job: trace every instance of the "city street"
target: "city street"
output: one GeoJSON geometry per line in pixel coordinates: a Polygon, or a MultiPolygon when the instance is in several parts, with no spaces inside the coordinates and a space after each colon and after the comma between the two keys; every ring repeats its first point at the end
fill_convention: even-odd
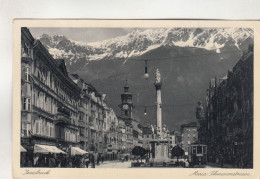
{"type": "MultiPolygon", "coordinates": [[[[83,46],[75,46],[75,42],[64,36],[48,36],[42,31],[43,37],[35,39],[31,28],[21,27],[21,71],[21,130],[20,161],[21,167],[57,167],[80,168],[84,165],[84,160],[88,155],[88,160],[92,163],[100,163],[96,168],[166,167],[173,168],[189,167],[198,168],[253,168],[253,54],[253,29],[200,29],[198,33],[194,28],[151,29],[141,32],[132,28],[125,36],[118,36],[116,45],[113,38],[108,41],[117,48],[102,54],[104,48],[111,50],[111,46],[92,47],[99,53],[94,54],[83,46]],[[152,61],[157,60],[154,55],[137,58],[144,63],[143,75],[134,63],[125,63],[129,57],[137,52],[141,54],[150,52],[141,50],[160,46],[170,39],[179,39],[173,34],[186,34],[193,39],[195,33],[194,44],[198,44],[197,39],[201,38],[201,42],[218,41],[224,32],[232,39],[234,33],[241,33],[240,42],[247,41],[243,46],[245,52],[240,59],[240,53],[226,64],[222,64],[214,69],[206,69],[210,66],[218,65],[219,57],[214,57],[210,60],[202,55],[200,46],[196,52],[188,54],[185,58],[194,58],[194,53],[197,59],[181,60],[177,62],[173,60],[165,61],[164,65],[152,61]],[[75,52],[75,60],[87,56],[79,63],[71,62],[72,58],[63,59],[67,52],[74,51],[81,48],[80,52],[75,52]],[[152,42],[160,36],[161,42],[157,44],[141,45],[139,49],[133,49],[133,45],[137,47],[141,44],[145,44],[148,36],[152,42]],[[89,74],[77,74],[77,66],[90,67],[79,70],[93,71],[89,74]],[[49,54],[48,49],[56,47],[64,46],[54,50],[63,55],[58,58],[56,54],[49,54]],[[123,56],[127,57],[121,70],[122,60],[108,61],[123,56]],[[215,71],[226,65],[228,67],[222,71],[215,71]],[[189,88],[194,92],[191,100],[189,88]],[[206,39],[201,37],[201,33],[210,38],[206,39]],[[124,162],[115,159],[133,160],[124,162]],[[164,90],[162,83],[169,87],[164,90]],[[153,73],[156,77],[148,79],[153,73]],[[116,54],[116,56],[107,56],[107,54],[116,54]],[[106,80],[98,80],[106,76],[106,80]],[[95,76],[101,72],[105,74],[95,76]],[[91,64],[96,60],[100,62],[91,64]],[[75,66],[67,65],[75,63],[75,66]],[[206,99],[205,104],[201,100],[206,99]],[[170,110],[174,105],[174,111],[170,110]],[[137,162],[140,158],[145,159],[137,162]],[[167,95],[167,99],[162,98],[167,95]],[[206,66],[202,65],[207,62],[206,66]]],[[[158,48],[155,53],[162,54],[170,49],[158,48]]],[[[179,55],[187,53],[190,43],[185,48],[181,50],[179,55]]],[[[174,44],[169,52],[177,51],[174,44]]],[[[162,59],[173,59],[172,54],[162,59]]],[[[84,34],[86,29],[77,29],[84,34]]],[[[219,46],[223,44],[222,39],[219,46]]],[[[105,32],[106,28],[101,30],[105,32]]],[[[185,43],[180,41],[176,43],[185,43]]]]}
{"type": "Polygon", "coordinates": [[[96,165],[96,168],[131,168],[131,161],[124,162],[116,161],[104,161],[106,162],[99,164],[101,165],[96,165]]]}
{"type": "MultiPolygon", "coordinates": [[[[96,168],[131,168],[131,161],[124,162],[116,161],[104,161],[106,162],[99,164],[101,165],[96,165],[96,168]]],[[[204,168],[221,168],[221,167],[215,164],[209,164],[204,168]]],[[[228,166],[224,166],[223,168],[229,168],[228,166]]],[[[174,166],[173,168],[175,168],[174,166]]],[[[195,168],[197,168],[196,166],[195,168]]]]}

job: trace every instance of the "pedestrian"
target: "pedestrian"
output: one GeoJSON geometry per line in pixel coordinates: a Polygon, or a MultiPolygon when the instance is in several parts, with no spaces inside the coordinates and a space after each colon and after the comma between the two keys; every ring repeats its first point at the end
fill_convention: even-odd
{"type": "Polygon", "coordinates": [[[102,158],[102,164],[104,161],[104,156],[102,154],[101,160],[102,158]]]}
{"type": "Polygon", "coordinates": [[[56,157],[56,165],[59,169],[61,166],[61,164],[63,156],[62,153],[58,153],[60,154],[56,157]]]}
{"type": "Polygon", "coordinates": [[[80,161],[80,168],[85,168],[86,166],[84,156],[81,156],[80,161]]]}
{"type": "Polygon", "coordinates": [[[93,154],[92,159],[92,168],[95,168],[95,156],[93,154]]]}
{"type": "Polygon", "coordinates": [[[38,159],[38,167],[45,167],[45,160],[43,154],[41,154],[38,159]]]}
{"type": "Polygon", "coordinates": [[[86,168],[88,168],[90,161],[88,156],[86,156],[85,160],[86,168]]]}
{"type": "Polygon", "coordinates": [[[97,165],[99,165],[100,157],[101,156],[97,156],[97,165]]]}
{"type": "Polygon", "coordinates": [[[96,152],[94,155],[94,161],[97,162],[98,156],[98,154],[96,152]]]}
{"type": "Polygon", "coordinates": [[[67,161],[66,156],[63,156],[61,160],[61,168],[65,168],[67,163],[67,161]]]}
{"type": "Polygon", "coordinates": [[[52,168],[56,167],[56,161],[53,154],[49,154],[49,167],[52,168]]]}
{"type": "Polygon", "coordinates": [[[72,156],[71,159],[72,164],[72,168],[75,168],[76,165],[75,156],[72,156]]]}
{"type": "Polygon", "coordinates": [[[220,156],[221,162],[221,167],[223,167],[224,163],[224,159],[223,155],[220,156]]]}
{"type": "Polygon", "coordinates": [[[25,160],[24,167],[33,167],[33,161],[32,156],[26,155],[25,160]]]}
{"type": "Polygon", "coordinates": [[[39,154],[36,154],[33,160],[34,161],[33,164],[34,167],[38,167],[39,154]]]}
{"type": "Polygon", "coordinates": [[[73,164],[72,159],[70,156],[68,159],[67,168],[73,168],[73,164]]]}
{"type": "Polygon", "coordinates": [[[32,162],[33,163],[31,159],[29,158],[27,158],[27,167],[32,167],[33,166],[32,162]]]}
{"type": "Polygon", "coordinates": [[[232,167],[235,168],[235,157],[232,155],[231,157],[232,167]]]}

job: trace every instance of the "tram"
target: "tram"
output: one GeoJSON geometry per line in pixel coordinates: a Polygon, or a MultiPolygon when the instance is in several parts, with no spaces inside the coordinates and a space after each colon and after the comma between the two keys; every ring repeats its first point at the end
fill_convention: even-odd
{"type": "Polygon", "coordinates": [[[196,166],[201,167],[205,167],[207,164],[207,145],[202,144],[198,143],[192,143],[194,144],[190,144],[189,150],[188,154],[189,152],[189,163],[191,167],[195,167],[196,166]]]}

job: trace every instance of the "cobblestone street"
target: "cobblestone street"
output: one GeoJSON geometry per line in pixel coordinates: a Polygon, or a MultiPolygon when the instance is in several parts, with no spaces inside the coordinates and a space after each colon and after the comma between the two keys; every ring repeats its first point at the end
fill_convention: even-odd
{"type": "Polygon", "coordinates": [[[106,161],[106,162],[99,164],[101,165],[96,165],[96,168],[131,168],[131,161],[124,162],[116,161],[106,161]]]}

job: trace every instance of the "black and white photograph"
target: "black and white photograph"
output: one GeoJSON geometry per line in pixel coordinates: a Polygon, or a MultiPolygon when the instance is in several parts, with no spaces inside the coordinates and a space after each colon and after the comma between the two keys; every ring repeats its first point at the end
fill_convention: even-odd
{"type": "Polygon", "coordinates": [[[176,26],[166,27],[131,27],[22,27],[20,41],[21,84],[20,97],[20,168],[84,168],[88,170],[92,168],[166,168],[170,169],[179,168],[212,168],[253,169],[254,165],[253,135],[254,119],[254,29],[243,27],[180,27],[176,26]]]}

